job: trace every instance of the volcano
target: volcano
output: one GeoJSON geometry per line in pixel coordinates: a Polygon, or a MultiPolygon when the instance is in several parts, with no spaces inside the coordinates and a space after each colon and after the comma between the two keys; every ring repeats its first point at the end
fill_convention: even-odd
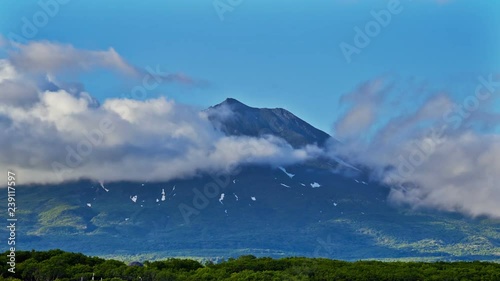
{"type": "MultiPolygon", "coordinates": [[[[18,211],[18,248],[42,250],[58,248],[64,250],[102,256],[143,256],[149,259],[184,256],[215,259],[232,257],[249,254],[274,257],[293,256],[324,257],[349,260],[370,259],[415,259],[438,260],[497,259],[500,254],[500,221],[483,218],[472,219],[453,213],[447,213],[430,210],[414,210],[387,202],[391,188],[369,180],[368,173],[353,169],[348,173],[339,172],[337,161],[325,159],[287,166],[244,165],[231,172],[218,174],[201,174],[196,177],[177,179],[166,182],[121,182],[101,183],[85,180],[54,185],[18,186],[16,200],[22,211],[18,211]]],[[[285,109],[277,108],[271,109],[250,107],[235,99],[230,98],[206,110],[215,128],[227,135],[259,137],[269,135],[281,138],[294,147],[335,145],[336,140],[285,109]],[[226,111],[230,114],[215,114],[226,111]]],[[[8,234],[2,229],[4,237],[8,234]]]]}

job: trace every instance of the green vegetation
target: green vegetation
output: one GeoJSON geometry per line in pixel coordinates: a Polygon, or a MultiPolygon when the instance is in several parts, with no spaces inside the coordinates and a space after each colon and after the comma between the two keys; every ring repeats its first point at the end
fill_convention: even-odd
{"type": "Polygon", "coordinates": [[[15,273],[8,272],[7,256],[8,252],[3,253],[0,262],[1,275],[0,280],[19,280],[42,281],[58,280],[62,281],[77,280],[91,280],[93,275],[95,280],[111,281],[130,280],[152,281],[157,280],[331,280],[500,280],[500,264],[484,262],[438,262],[434,263],[420,262],[391,262],[369,261],[348,262],[335,260],[292,257],[279,259],[265,258],[259,258],[249,255],[221,262],[216,264],[210,261],[203,264],[197,261],[188,259],[170,259],[158,261],[130,264],[115,260],[108,260],[97,257],[89,257],[82,254],[65,252],[60,250],[51,250],[46,252],[32,251],[17,251],[16,256],[16,264],[15,273]]]}
{"type": "MultiPolygon", "coordinates": [[[[445,213],[432,210],[415,210],[392,206],[386,202],[388,189],[374,184],[364,185],[332,173],[324,173],[302,166],[288,169],[297,175],[291,178],[278,169],[255,167],[245,167],[237,177],[224,179],[231,184],[222,191],[227,195],[222,205],[216,196],[208,200],[209,204],[190,217],[189,224],[184,218],[179,208],[182,204],[193,206],[194,189],[201,189],[215,179],[206,175],[194,178],[155,183],[118,182],[106,184],[107,192],[97,182],[81,181],[54,186],[25,186],[17,188],[16,199],[20,207],[17,213],[17,234],[20,248],[41,250],[58,249],[116,259],[155,260],[168,257],[227,258],[250,254],[277,258],[289,256],[321,257],[352,261],[371,259],[381,259],[431,261],[483,260],[488,261],[500,260],[500,220],[485,217],[469,218],[453,213],[445,213]],[[309,188],[312,181],[323,184],[320,188],[309,188]],[[166,193],[166,201],[158,201],[164,189],[166,193]],[[135,203],[129,198],[136,194],[140,200],[135,203]],[[286,184],[292,188],[284,188],[280,183],[286,184]]],[[[9,237],[8,228],[0,228],[0,236],[9,237]]],[[[2,212],[0,219],[7,220],[7,212],[2,212]]],[[[0,194],[0,200],[6,200],[6,194],[0,194]]]]}

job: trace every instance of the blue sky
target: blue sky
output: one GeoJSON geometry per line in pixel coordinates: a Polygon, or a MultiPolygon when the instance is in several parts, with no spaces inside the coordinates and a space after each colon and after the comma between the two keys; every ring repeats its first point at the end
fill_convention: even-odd
{"type": "MultiPolygon", "coordinates": [[[[342,109],[339,100],[342,95],[354,90],[361,82],[387,75],[396,79],[416,78],[429,83],[436,89],[456,89],[472,86],[477,75],[491,73],[498,69],[500,59],[498,55],[500,18],[494,12],[500,10],[500,1],[445,1],[429,0],[400,2],[401,12],[393,15],[389,24],[381,30],[359,54],[352,56],[352,62],[348,64],[339,47],[340,42],[353,44],[356,26],[362,28],[374,18],[369,12],[387,9],[388,1],[305,1],[263,0],[243,1],[220,19],[212,1],[185,0],[181,1],[77,1],[73,0],[59,7],[59,11],[46,24],[37,31],[34,40],[48,40],[70,44],[82,49],[105,50],[112,47],[131,64],[141,67],[161,65],[159,69],[182,73],[209,82],[209,86],[200,88],[180,86],[164,86],[153,91],[150,96],[164,95],[177,101],[201,107],[213,105],[228,97],[233,97],[256,107],[284,107],[316,126],[329,132],[342,109]]],[[[0,3],[0,34],[7,36],[12,33],[21,34],[23,16],[32,21],[35,13],[42,9],[36,1],[22,1],[7,0],[0,3]]],[[[100,100],[127,92],[132,85],[110,73],[94,72],[80,77],[89,92],[100,100]]]]}

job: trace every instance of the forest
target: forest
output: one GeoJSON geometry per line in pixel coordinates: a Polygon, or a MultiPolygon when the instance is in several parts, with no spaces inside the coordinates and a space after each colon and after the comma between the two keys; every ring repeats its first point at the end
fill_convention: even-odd
{"type": "Polygon", "coordinates": [[[83,254],[66,252],[61,250],[39,251],[16,251],[15,256],[15,269],[9,272],[9,251],[2,254],[0,280],[19,280],[42,281],[58,280],[62,281],[79,280],[113,281],[126,280],[154,281],[167,280],[344,280],[484,280],[500,280],[500,264],[491,262],[397,262],[363,261],[351,262],[318,258],[290,257],[277,259],[248,255],[237,258],[230,258],[217,263],[209,261],[204,262],[188,259],[170,258],[163,260],[126,263],[121,261],[87,256],[83,254]]]}

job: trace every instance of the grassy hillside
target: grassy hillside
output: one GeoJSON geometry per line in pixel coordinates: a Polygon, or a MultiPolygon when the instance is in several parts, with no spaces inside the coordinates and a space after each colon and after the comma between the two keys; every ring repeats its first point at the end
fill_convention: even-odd
{"type": "Polygon", "coordinates": [[[483,218],[471,219],[455,214],[396,208],[386,202],[388,189],[361,178],[346,178],[324,170],[313,169],[306,166],[288,167],[288,173],[295,174],[292,178],[279,169],[248,167],[236,175],[216,178],[206,176],[163,183],[105,183],[104,188],[95,182],[83,181],[55,186],[33,186],[19,187],[17,191],[18,209],[18,248],[44,250],[55,248],[97,255],[131,256],[138,253],[160,257],[191,256],[211,258],[227,258],[248,254],[277,257],[296,255],[314,257],[324,257],[349,260],[370,259],[396,259],[469,260],[473,259],[496,260],[500,258],[500,221],[483,218]],[[206,197],[204,206],[194,206],[195,190],[204,195],[204,186],[215,183],[220,184],[218,192],[206,197]],[[187,222],[180,210],[180,206],[188,206],[194,210],[187,222]],[[319,187],[312,188],[312,183],[319,183],[319,187]],[[163,190],[166,197],[162,201],[163,190]]]}

